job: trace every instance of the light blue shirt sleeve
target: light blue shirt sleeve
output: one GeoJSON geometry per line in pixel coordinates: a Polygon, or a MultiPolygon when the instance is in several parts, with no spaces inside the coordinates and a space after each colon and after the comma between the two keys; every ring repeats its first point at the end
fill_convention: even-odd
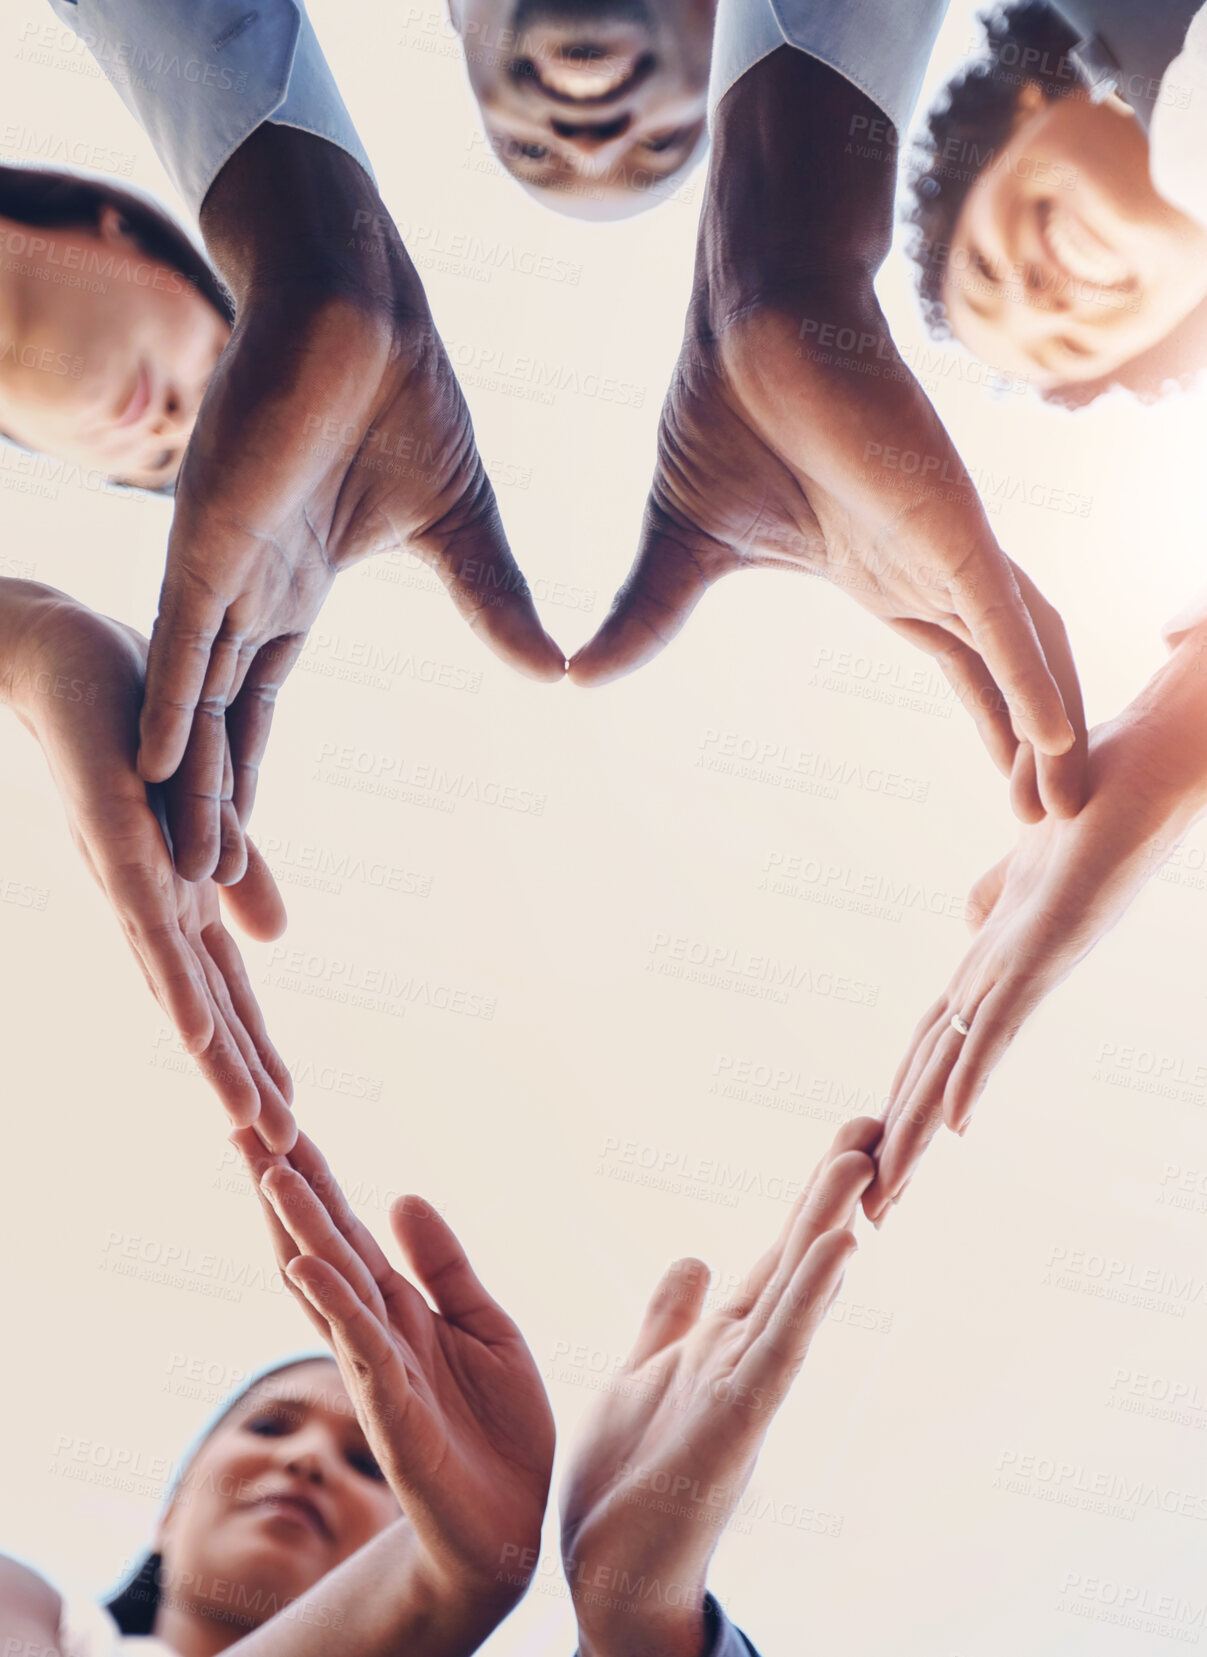
{"type": "Polygon", "coordinates": [[[370,165],[322,53],[302,0],[51,0],[57,17],[81,38],[148,137],[179,192],[196,215],[220,168],[265,120],[310,132],[343,148],[372,176],[370,165]]]}
{"type": "Polygon", "coordinates": [[[727,90],[756,63],[783,44],[802,50],[841,73],[888,116],[901,135],[907,132],[932,50],[947,9],[948,0],[719,0],[710,86],[710,108],[714,111],[727,90]]]}

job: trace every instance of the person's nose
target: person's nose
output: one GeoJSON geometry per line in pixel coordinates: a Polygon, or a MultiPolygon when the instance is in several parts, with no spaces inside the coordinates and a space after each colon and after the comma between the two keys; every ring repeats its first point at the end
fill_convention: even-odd
{"type": "Polygon", "coordinates": [[[199,394],[187,395],[174,385],[168,385],[159,418],[151,428],[155,436],[168,440],[180,437],[190,432],[196,419],[201,399],[199,394]]]}
{"type": "Polygon", "coordinates": [[[299,1442],[289,1446],[282,1459],[286,1471],[297,1478],[307,1481],[308,1485],[327,1485],[332,1475],[332,1466],[326,1454],[316,1442],[299,1442]]]}
{"type": "Polygon", "coordinates": [[[633,115],[627,112],[604,121],[588,123],[565,121],[555,117],[550,123],[551,131],[567,150],[572,152],[574,169],[585,177],[602,177],[608,173],[628,147],[633,115]]]}

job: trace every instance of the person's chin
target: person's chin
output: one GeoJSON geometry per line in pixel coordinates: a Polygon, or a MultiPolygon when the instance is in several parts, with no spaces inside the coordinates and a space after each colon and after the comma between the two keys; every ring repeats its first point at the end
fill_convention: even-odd
{"type": "Polygon", "coordinates": [[[511,26],[518,31],[540,23],[564,25],[573,30],[586,26],[615,22],[639,23],[652,29],[656,26],[656,14],[646,0],[513,0],[511,26]]]}

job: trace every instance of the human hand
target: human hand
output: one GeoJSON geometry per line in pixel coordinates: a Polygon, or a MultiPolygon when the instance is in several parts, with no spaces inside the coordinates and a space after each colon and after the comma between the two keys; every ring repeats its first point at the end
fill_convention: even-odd
{"type": "Polygon", "coordinates": [[[811,1340],[837,1292],[856,1241],[847,1227],[873,1172],[872,1158],[882,1125],[867,1118],[844,1124],[788,1217],[778,1239],[754,1267],[731,1303],[705,1313],[709,1271],[699,1260],[680,1260],[665,1273],[649,1305],[636,1344],[608,1393],[597,1403],[569,1463],[562,1491],[562,1555],[579,1624],[581,1657],[705,1657],[704,1605],[708,1563],[751,1475],[769,1426],[804,1362],[811,1340]],[[638,1601],[635,1611],[593,1585],[624,1580],[658,1580],[676,1591],[638,1601]],[[651,1488],[671,1492],[670,1502],[650,1501],[651,1488]]]}
{"type": "Polygon", "coordinates": [[[1021,830],[1016,848],[983,876],[970,893],[967,915],[974,940],[942,995],[919,1021],[892,1085],[876,1179],[863,1198],[868,1217],[880,1221],[902,1190],[941,1123],[962,1134],[993,1070],[1034,1010],[1117,921],[1207,802],[1207,743],[1202,732],[1204,690],[1191,684],[1197,669],[1182,674],[1176,663],[1118,720],[1091,732],[1087,771],[1088,797],[1079,815],[1065,822],[1050,818],[1021,830]],[[965,1036],[951,1023],[956,1016],[969,1027],[965,1036]]]}
{"type": "Polygon", "coordinates": [[[661,417],[657,462],[636,561],[597,635],[571,659],[570,677],[583,686],[602,683],[643,664],[665,646],[712,583],[735,570],[762,567],[813,573],[829,579],[935,659],[972,717],[998,767],[1009,776],[1021,738],[1038,752],[1037,791],[1028,804],[1070,816],[1081,804],[1085,729],[1076,675],[1060,617],[998,547],[969,476],[931,403],[895,348],[872,283],[891,234],[893,163],[878,170],[843,153],[843,136],[868,102],[843,76],[788,48],[749,70],[721,102],[684,345],[661,417]],[[790,252],[782,246],[786,224],[794,230],[790,252]],[[800,155],[817,157],[816,166],[801,168],[800,155]]]}
{"type": "MultiPolygon", "coordinates": [[[[9,700],[15,712],[39,742],[62,800],[74,842],[116,916],[153,994],[236,1125],[253,1125],[269,1144],[287,1150],[294,1138],[291,1076],[270,1040],[235,942],[222,924],[217,887],[210,881],[192,885],[176,876],[160,820],[134,764],[147,642],[133,630],[43,586],[7,581],[0,590],[9,700]]],[[[241,929],[259,941],[278,937],[286,922],[280,896],[266,864],[249,842],[245,874],[224,892],[227,908],[241,929]]]]}
{"type": "Polygon", "coordinates": [[[491,1626],[521,1597],[539,1544],[554,1454],[554,1422],[539,1371],[518,1328],[479,1282],[451,1228],[421,1198],[401,1196],[390,1208],[391,1227],[416,1282],[394,1270],[367,1228],[357,1219],[314,1143],[302,1133],[287,1158],[270,1156],[252,1133],[233,1134],[264,1202],[278,1265],[314,1324],[333,1351],[368,1441],[424,1551],[440,1603],[491,1626]]]}
{"type": "Polygon", "coordinates": [[[241,146],[217,178],[201,211],[206,242],[239,303],[236,330],[208,388],[180,474],[160,607],[152,638],[139,755],[142,776],[162,783],[184,766],[171,820],[177,868],[188,879],[239,873],[239,825],[248,821],[277,691],[294,664],[337,573],[373,554],[406,546],[432,565],[470,626],[509,664],[539,680],[563,676],[564,655],[545,632],[509,547],[461,391],[428,309],[421,282],[372,183],[356,162],[332,144],[292,128],[264,125],[241,146]],[[228,739],[234,770],[223,768],[228,739]]]}

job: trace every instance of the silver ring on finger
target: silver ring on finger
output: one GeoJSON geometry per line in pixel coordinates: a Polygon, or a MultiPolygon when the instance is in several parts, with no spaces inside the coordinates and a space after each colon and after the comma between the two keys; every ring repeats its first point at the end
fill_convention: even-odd
{"type": "Polygon", "coordinates": [[[961,1037],[966,1037],[970,1031],[970,1022],[964,1018],[961,1014],[956,1013],[951,1016],[950,1025],[961,1037]]]}

